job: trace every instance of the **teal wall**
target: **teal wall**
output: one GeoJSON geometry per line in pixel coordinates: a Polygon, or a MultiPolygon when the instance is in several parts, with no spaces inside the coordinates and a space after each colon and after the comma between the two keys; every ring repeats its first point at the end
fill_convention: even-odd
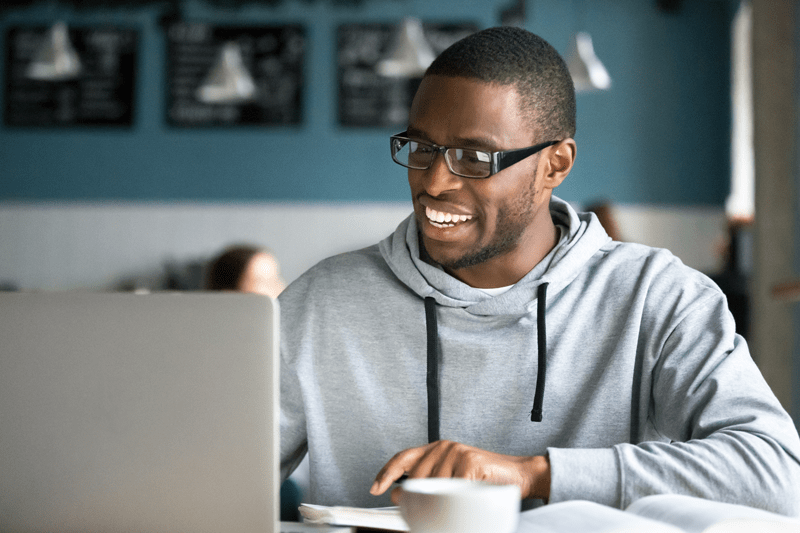
{"type": "MultiPolygon", "coordinates": [[[[499,24],[499,9],[510,4],[509,0],[366,0],[345,4],[331,0],[287,0],[274,6],[246,4],[240,10],[187,2],[184,9],[187,20],[226,23],[304,23],[308,40],[305,70],[304,117],[302,126],[184,130],[165,125],[165,41],[156,7],[80,10],[54,2],[0,12],[0,39],[4,39],[7,27],[23,24],[51,24],[60,18],[71,24],[113,23],[141,29],[135,122],[131,129],[89,128],[47,129],[13,128],[0,124],[0,201],[76,200],[187,201],[394,201],[408,198],[404,170],[390,162],[387,137],[395,130],[340,128],[336,122],[335,36],[338,24],[352,22],[393,22],[408,14],[429,21],[473,21],[483,28],[499,24]]],[[[544,37],[563,54],[567,53],[571,36],[580,29],[591,32],[596,51],[611,74],[614,84],[611,91],[578,95],[578,159],[574,170],[557,194],[576,203],[604,197],[623,203],[722,205],[729,189],[729,32],[734,0],[689,0],[676,15],[659,11],[654,0],[594,0],[590,2],[528,1],[526,28],[544,37]]],[[[0,71],[0,98],[5,85],[0,71]]]]}

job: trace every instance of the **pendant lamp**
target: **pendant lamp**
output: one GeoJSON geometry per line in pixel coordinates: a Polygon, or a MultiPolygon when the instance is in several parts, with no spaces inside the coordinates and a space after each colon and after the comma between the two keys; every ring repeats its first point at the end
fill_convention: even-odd
{"type": "Polygon", "coordinates": [[[244,65],[240,46],[234,42],[229,42],[224,44],[216,61],[203,83],[198,89],[196,95],[201,102],[213,104],[236,104],[245,103],[253,100],[257,91],[252,77],[244,65]]]}
{"type": "Polygon", "coordinates": [[[69,39],[67,25],[63,22],[58,22],[51,27],[40,46],[36,51],[33,60],[28,66],[26,73],[28,78],[47,81],[62,81],[72,79],[78,76],[81,70],[81,62],[69,39]]]}
{"type": "Polygon", "coordinates": [[[591,37],[587,32],[579,32],[574,36],[570,53],[567,60],[567,65],[575,86],[576,92],[587,92],[599,90],[608,90],[611,86],[611,77],[599,58],[595,54],[591,37]]]}
{"type": "Polygon", "coordinates": [[[381,76],[407,78],[421,77],[435,58],[434,52],[425,37],[421,21],[415,18],[405,18],[401,23],[390,54],[376,65],[376,70],[381,76]]]}

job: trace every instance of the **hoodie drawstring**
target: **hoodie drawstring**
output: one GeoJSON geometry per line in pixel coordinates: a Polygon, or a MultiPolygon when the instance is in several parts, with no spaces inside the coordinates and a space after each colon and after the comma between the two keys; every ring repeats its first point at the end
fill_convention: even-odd
{"type": "MultiPolygon", "coordinates": [[[[428,439],[429,443],[440,441],[439,424],[439,390],[438,379],[439,347],[438,330],[435,299],[429,296],[425,298],[426,325],[427,335],[427,373],[426,380],[428,404],[428,439]]],[[[545,383],[546,365],[546,295],[547,283],[541,283],[538,288],[537,297],[538,302],[537,323],[538,358],[538,369],[533,408],[531,412],[531,422],[542,422],[542,407],[545,383]]]]}
{"type": "Polygon", "coordinates": [[[435,309],[435,299],[432,297],[426,297],[425,302],[427,337],[427,376],[426,380],[427,386],[428,410],[428,439],[430,444],[440,440],[439,431],[439,397],[438,374],[439,349],[437,320],[435,309]]]}
{"type": "Polygon", "coordinates": [[[533,408],[531,412],[531,422],[542,422],[542,406],[545,383],[546,365],[546,322],[545,318],[546,310],[546,297],[547,283],[541,283],[538,288],[537,303],[538,307],[537,316],[538,363],[538,369],[536,386],[534,398],[533,408]]]}

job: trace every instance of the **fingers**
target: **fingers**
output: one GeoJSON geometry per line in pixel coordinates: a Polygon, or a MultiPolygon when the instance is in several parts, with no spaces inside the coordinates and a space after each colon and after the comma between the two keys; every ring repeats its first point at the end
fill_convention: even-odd
{"type": "Polygon", "coordinates": [[[414,465],[409,465],[406,470],[410,478],[442,477],[446,478],[453,477],[460,477],[456,471],[460,457],[458,451],[459,444],[451,441],[437,441],[425,447],[424,451],[414,465]]]}
{"type": "Polygon", "coordinates": [[[404,475],[405,475],[409,466],[415,464],[418,457],[424,453],[425,447],[407,449],[400,452],[387,462],[377,475],[369,493],[373,495],[381,495],[394,483],[404,475]]]}
{"type": "MultiPolygon", "coordinates": [[[[407,449],[395,455],[379,472],[370,490],[373,495],[381,495],[405,474],[410,478],[420,478],[435,477],[445,478],[454,477],[487,481],[500,484],[514,484],[519,486],[524,497],[549,497],[550,472],[548,459],[542,456],[520,457],[506,456],[450,441],[439,441],[425,446],[407,449]]],[[[396,504],[401,492],[397,488],[391,492],[392,499],[396,504]]]]}
{"type": "Polygon", "coordinates": [[[457,463],[458,455],[452,452],[457,443],[445,441],[439,441],[428,445],[405,450],[395,455],[379,472],[370,490],[370,494],[377,495],[382,494],[405,474],[410,478],[439,477],[454,477],[457,463]]]}

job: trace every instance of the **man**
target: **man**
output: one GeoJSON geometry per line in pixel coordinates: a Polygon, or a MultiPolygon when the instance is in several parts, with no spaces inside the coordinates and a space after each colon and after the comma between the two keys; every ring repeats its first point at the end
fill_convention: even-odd
{"type": "Polygon", "coordinates": [[[649,493],[681,493],[754,506],[789,514],[800,515],[800,440],[791,420],[766,385],[735,328],[722,293],[705,276],[686,267],[667,251],[611,241],[593,214],[579,214],[551,193],[569,174],[576,155],[574,88],[562,58],[545,41],[519,28],[494,28],[469,36],[442,53],[428,70],[413,101],[407,131],[391,138],[392,158],[407,169],[415,212],[379,245],[325,260],[298,279],[282,295],[282,473],[285,478],[309,452],[312,502],[371,507],[387,504],[389,489],[399,477],[464,477],[520,485],[526,507],[571,499],[586,499],[621,508],[649,493]]]}

